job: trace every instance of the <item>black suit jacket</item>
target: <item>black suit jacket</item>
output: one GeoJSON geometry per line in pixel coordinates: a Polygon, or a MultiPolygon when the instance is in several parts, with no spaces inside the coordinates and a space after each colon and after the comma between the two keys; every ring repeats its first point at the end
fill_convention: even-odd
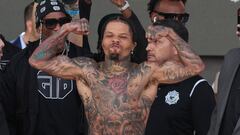
{"type": "MultiPolygon", "coordinates": [[[[208,135],[218,135],[221,126],[221,122],[223,118],[224,112],[225,111],[229,95],[230,90],[236,73],[238,69],[240,62],[240,48],[236,48],[231,50],[225,55],[223,64],[222,65],[220,72],[219,80],[218,85],[217,104],[213,112],[211,120],[211,124],[209,130],[208,135]]],[[[232,134],[233,135],[240,135],[240,121],[239,119],[232,134]]]]}

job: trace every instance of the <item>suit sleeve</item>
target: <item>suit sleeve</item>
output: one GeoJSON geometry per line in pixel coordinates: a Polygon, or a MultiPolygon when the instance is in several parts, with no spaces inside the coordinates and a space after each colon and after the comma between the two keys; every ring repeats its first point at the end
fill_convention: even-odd
{"type": "Polygon", "coordinates": [[[127,19],[129,19],[133,22],[135,31],[136,31],[136,37],[137,45],[135,49],[134,48],[134,53],[132,57],[132,61],[138,63],[138,64],[141,63],[146,60],[147,56],[147,50],[146,52],[147,43],[147,39],[145,37],[145,31],[141,23],[133,11],[132,10],[132,15],[127,19]]]}
{"type": "Polygon", "coordinates": [[[191,97],[192,109],[192,115],[194,130],[196,131],[196,135],[206,135],[208,131],[210,124],[211,115],[216,103],[215,104],[215,99],[212,87],[205,81],[200,83],[195,87],[195,88],[193,93],[191,97]]]}

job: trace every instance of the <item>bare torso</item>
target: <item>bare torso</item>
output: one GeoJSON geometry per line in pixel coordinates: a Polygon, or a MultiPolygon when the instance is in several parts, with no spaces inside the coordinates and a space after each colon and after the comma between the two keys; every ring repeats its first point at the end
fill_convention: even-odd
{"type": "MultiPolygon", "coordinates": [[[[85,104],[85,111],[87,116],[89,127],[89,134],[92,135],[143,135],[149,112],[153,100],[147,96],[141,95],[146,87],[147,82],[141,82],[144,80],[141,71],[136,67],[131,69],[131,70],[127,72],[116,72],[112,74],[102,71],[100,71],[94,75],[94,80],[91,81],[92,84],[90,84],[91,88],[86,88],[91,90],[91,94],[85,94],[82,92],[79,94],[86,99],[87,98],[83,96],[89,95],[88,100],[85,104]]],[[[78,89],[89,86],[82,86],[78,80],[78,89]]]]}

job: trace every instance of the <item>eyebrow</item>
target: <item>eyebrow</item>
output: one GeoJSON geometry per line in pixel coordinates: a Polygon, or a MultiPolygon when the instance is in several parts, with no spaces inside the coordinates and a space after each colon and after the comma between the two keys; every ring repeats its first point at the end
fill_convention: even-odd
{"type": "MultiPolygon", "coordinates": [[[[132,35],[129,33],[124,33],[126,32],[122,33],[117,33],[120,35],[132,35]]],[[[113,34],[115,33],[110,31],[106,31],[104,33],[109,34],[113,34]]]]}

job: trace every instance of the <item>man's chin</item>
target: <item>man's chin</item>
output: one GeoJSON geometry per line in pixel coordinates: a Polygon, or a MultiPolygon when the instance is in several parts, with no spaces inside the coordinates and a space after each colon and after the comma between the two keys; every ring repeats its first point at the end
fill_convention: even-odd
{"type": "Polygon", "coordinates": [[[155,63],[157,62],[153,61],[147,60],[147,63],[155,63]]]}
{"type": "Polygon", "coordinates": [[[147,60],[147,62],[156,62],[156,60],[154,58],[150,57],[148,57],[147,60]]]}
{"type": "Polygon", "coordinates": [[[118,61],[119,59],[119,54],[115,53],[111,54],[110,55],[110,60],[118,61]]]}

